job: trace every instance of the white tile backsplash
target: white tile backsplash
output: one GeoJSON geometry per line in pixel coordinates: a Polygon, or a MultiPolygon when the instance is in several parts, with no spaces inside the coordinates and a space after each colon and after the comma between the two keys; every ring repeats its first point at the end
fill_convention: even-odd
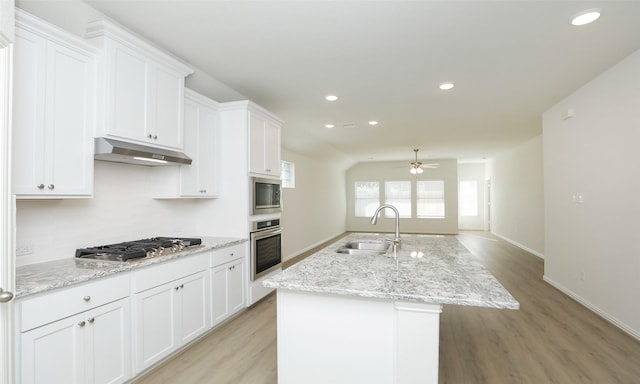
{"type": "Polygon", "coordinates": [[[153,236],[202,236],[197,227],[197,217],[206,213],[213,206],[208,200],[156,200],[152,198],[154,187],[151,183],[153,168],[141,166],[95,161],[94,199],[24,200],[18,200],[16,211],[16,246],[29,244],[33,246],[33,253],[16,257],[17,266],[40,262],[73,257],[76,249],[81,247],[105,244],[153,236]]]}

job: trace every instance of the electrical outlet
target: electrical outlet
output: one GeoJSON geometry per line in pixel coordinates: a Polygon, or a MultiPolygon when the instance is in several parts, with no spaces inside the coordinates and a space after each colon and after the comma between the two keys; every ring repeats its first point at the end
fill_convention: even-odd
{"type": "Polygon", "coordinates": [[[28,244],[24,245],[20,245],[16,247],[16,256],[21,256],[31,254],[33,253],[33,244],[28,244]]]}

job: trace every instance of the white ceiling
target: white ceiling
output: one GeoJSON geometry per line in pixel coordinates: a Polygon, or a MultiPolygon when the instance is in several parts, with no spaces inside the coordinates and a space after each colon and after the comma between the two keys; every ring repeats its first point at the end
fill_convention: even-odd
{"type": "MultiPolygon", "coordinates": [[[[284,119],[283,145],[291,150],[323,159],[346,156],[350,161],[411,160],[414,148],[420,148],[420,159],[453,158],[464,160],[488,157],[541,134],[541,113],[591,79],[640,47],[640,1],[241,1],[196,1],[84,0],[99,11],[168,50],[232,88],[198,89],[222,102],[247,97],[284,119]],[[579,28],[569,25],[571,15],[592,7],[603,8],[603,16],[593,24],[579,28]],[[455,81],[455,88],[445,93],[437,88],[444,81],[455,81]],[[326,94],[337,94],[340,100],[332,103],[323,100],[326,94]],[[371,119],[381,122],[376,127],[366,125],[371,119]],[[329,121],[337,126],[331,130],[323,127],[329,121]],[[356,128],[343,128],[344,124],[355,124],[356,128]]],[[[198,88],[197,76],[191,82],[198,88]]]]}

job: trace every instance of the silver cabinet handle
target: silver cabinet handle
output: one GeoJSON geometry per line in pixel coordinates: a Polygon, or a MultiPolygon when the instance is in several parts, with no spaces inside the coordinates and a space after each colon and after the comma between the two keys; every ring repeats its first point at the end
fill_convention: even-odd
{"type": "Polygon", "coordinates": [[[4,290],[0,288],[0,303],[5,303],[11,301],[13,298],[13,293],[9,291],[2,291],[4,290]]]}
{"type": "Polygon", "coordinates": [[[83,299],[86,303],[87,302],[91,300],[91,297],[87,295],[88,296],[84,296],[83,299]]]}
{"type": "Polygon", "coordinates": [[[77,324],[79,325],[77,326],[84,327],[86,323],[84,322],[86,321],[81,321],[77,324]]]}
{"type": "Polygon", "coordinates": [[[48,187],[49,190],[53,190],[55,187],[55,185],[53,184],[49,184],[48,187]]]}
{"type": "Polygon", "coordinates": [[[45,185],[44,187],[44,184],[41,184],[37,185],[37,188],[40,189],[44,189],[45,185]]]}
{"type": "Polygon", "coordinates": [[[265,169],[265,171],[270,173],[271,171],[271,169],[265,169]]]}
{"type": "Polygon", "coordinates": [[[89,318],[87,321],[91,324],[94,323],[95,319],[96,318],[91,317],[93,318],[89,318]]]}

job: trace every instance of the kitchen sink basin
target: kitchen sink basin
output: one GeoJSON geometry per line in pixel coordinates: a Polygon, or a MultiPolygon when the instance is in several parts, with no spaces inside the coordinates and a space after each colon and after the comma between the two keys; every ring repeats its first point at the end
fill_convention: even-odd
{"type": "Polygon", "coordinates": [[[386,253],[392,243],[388,242],[361,241],[351,241],[339,248],[336,252],[346,254],[382,254],[386,253]]]}

